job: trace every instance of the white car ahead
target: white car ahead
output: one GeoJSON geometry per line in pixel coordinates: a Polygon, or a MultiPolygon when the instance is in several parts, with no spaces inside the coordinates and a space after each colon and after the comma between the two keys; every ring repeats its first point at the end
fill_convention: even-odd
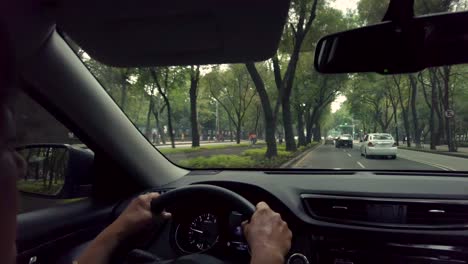
{"type": "Polygon", "coordinates": [[[396,159],[397,153],[397,146],[394,139],[390,134],[384,133],[373,133],[365,136],[362,143],[360,148],[361,156],[368,158],[372,156],[389,156],[393,159],[396,159]]]}

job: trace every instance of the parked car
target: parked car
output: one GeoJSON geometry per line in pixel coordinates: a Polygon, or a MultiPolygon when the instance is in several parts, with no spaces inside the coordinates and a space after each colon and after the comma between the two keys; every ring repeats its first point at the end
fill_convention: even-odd
{"type": "Polygon", "coordinates": [[[391,135],[386,133],[372,133],[374,134],[369,134],[365,136],[362,143],[360,148],[361,152],[361,156],[368,158],[374,156],[385,156],[390,157],[395,160],[397,156],[397,146],[395,141],[391,135]]]}
{"type": "Polygon", "coordinates": [[[353,148],[353,143],[352,136],[348,134],[344,134],[340,136],[339,136],[335,143],[335,147],[337,148],[344,147],[353,148]]]}

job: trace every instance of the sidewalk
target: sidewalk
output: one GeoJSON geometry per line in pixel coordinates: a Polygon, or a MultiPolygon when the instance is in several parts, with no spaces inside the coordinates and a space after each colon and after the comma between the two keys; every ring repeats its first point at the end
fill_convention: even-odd
{"type": "Polygon", "coordinates": [[[444,155],[458,157],[464,158],[468,158],[468,148],[466,147],[458,147],[457,152],[448,152],[448,146],[446,145],[442,145],[436,146],[436,150],[431,150],[429,144],[423,144],[422,143],[421,148],[416,148],[415,144],[413,143],[411,144],[411,148],[408,148],[405,143],[404,145],[401,141],[398,149],[402,149],[416,151],[425,152],[444,155]]]}

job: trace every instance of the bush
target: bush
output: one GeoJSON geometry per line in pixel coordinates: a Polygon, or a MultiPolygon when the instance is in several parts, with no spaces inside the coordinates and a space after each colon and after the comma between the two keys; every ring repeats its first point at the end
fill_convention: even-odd
{"type": "Polygon", "coordinates": [[[319,143],[314,142],[308,145],[298,148],[298,152],[290,152],[285,150],[285,145],[278,145],[278,155],[271,159],[265,158],[266,151],[266,147],[258,148],[254,148],[243,151],[241,155],[215,155],[208,157],[200,157],[183,160],[177,164],[181,166],[191,168],[277,168],[289,160],[297,154],[306,150],[309,148],[319,143]]]}
{"type": "Polygon", "coordinates": [[[199,157],[190,159],[182,160],[179,164],[180,166],[192,168],[248,168],[255,167],[255,161],[250,158],[246,156],[230,155],[215,155],[217,156],[203,157],[199,157]]]}
{"type": "Polygon", "coordinates": [[[210,145],[192,148],[193,147],[184,147],[168,148],[158,148],[158,146],[155,147],[163,154],[172,154],[185,153],[189,153],[206,150],[221,149],[237,147],[247,147],[251,145],[247,143],[241,143],[239,144],[228,144],[210,145]]]}

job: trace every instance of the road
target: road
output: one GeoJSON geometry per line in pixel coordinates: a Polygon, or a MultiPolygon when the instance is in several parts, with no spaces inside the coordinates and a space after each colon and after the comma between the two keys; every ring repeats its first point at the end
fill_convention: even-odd
{"type": "Polygon", "coordinates": [[[330,169],[383,170],[420,170],[443,171],[468,171],[468,159],[448,156],[443,155],[398,149],[397,159],[393,160],[384,158],[375,158],[367,159],[360,155],[360,143],[354,143],[354,149],[349,149],[337,148],[333,145],[322,145],[316,148],[300,159],[290,167],[297,168],[330,169]]]}

